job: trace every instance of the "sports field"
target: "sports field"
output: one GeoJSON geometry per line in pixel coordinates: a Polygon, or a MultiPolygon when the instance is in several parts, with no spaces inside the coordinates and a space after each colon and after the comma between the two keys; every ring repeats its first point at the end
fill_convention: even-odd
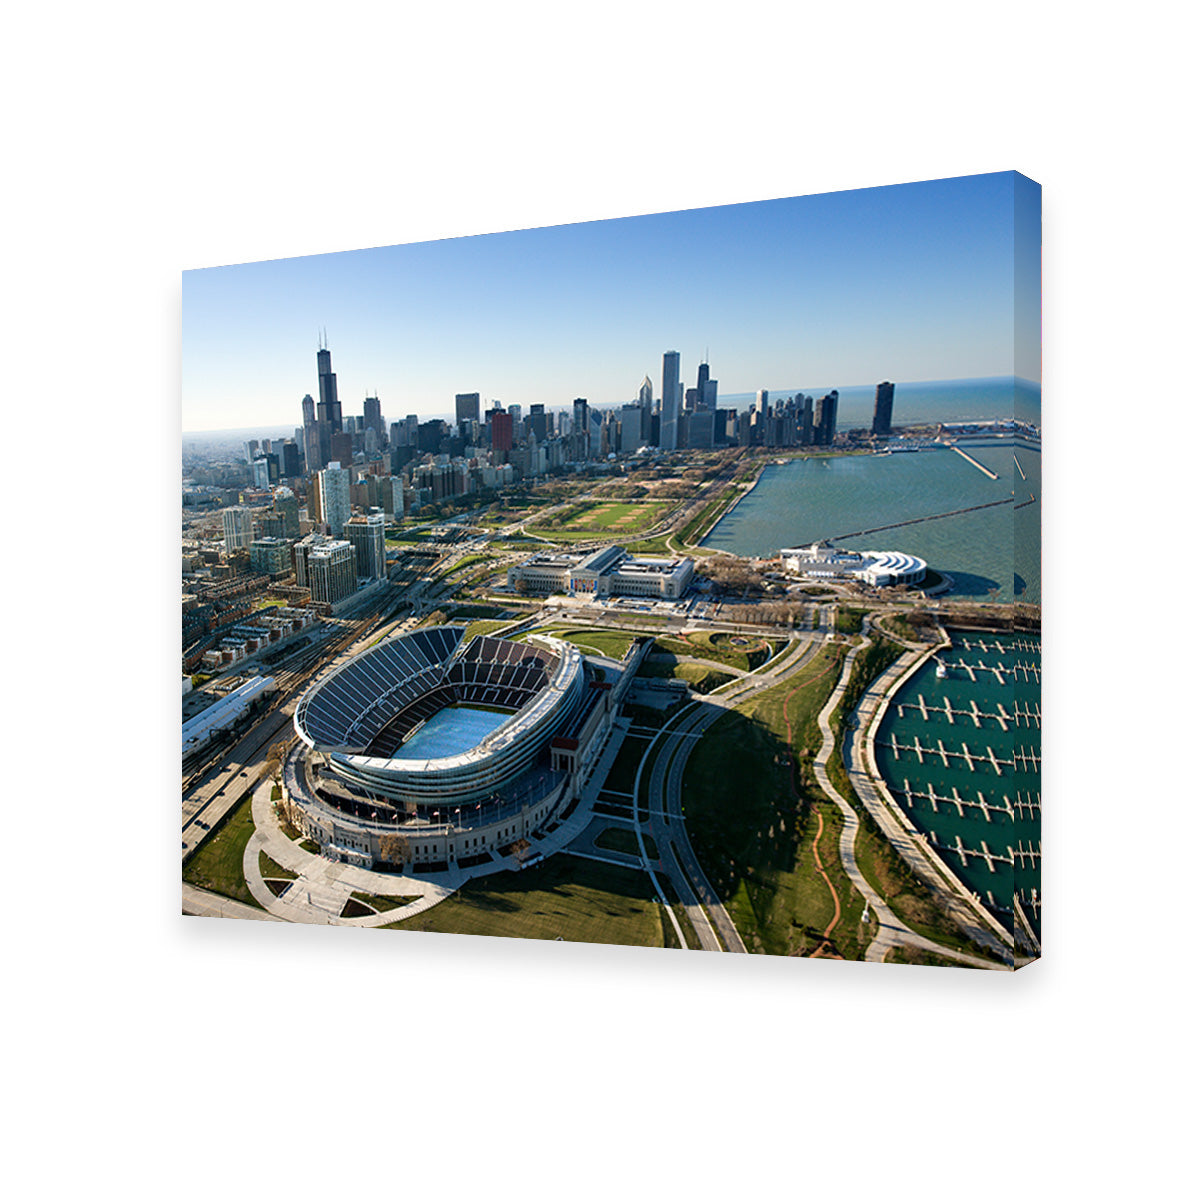
{"type": "Polygon", "coordinates": [[[542,521],[528,526],[528,533],[555,540],[580,540],[600,536],[622,536],[637,537],[657,524],[673,506],[667,501],[585,501],[562,512],[549,515],[542,521]]]}

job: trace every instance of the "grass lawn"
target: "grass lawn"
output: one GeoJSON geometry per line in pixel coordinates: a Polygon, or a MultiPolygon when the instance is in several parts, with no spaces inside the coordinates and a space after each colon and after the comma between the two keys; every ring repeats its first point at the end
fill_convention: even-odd
{"type": "Polygon", "coordinates": [[[849,608],[838,606],[836,620],[836,632],[851,635],[861,632],[863,619],[868,614],[869,610],[860,608],[849,608]]]}
{"type": "Polygon", "coordinates": [[[259,859],[259,870],[264,879],[269,878],[292,880],[298,878],[297,874],[278,863],[264,852],[260,850],[259,859]]]}
{"type": "Polygon", "coordinates": [[[492,634],[512,624],[514,619],[504,619],[502,620],[476,620],[467,625],[464,635],[464,642],[478,636],[492,634]]]}
{"type": "Polygon", "coordinates": [[[605,790],[624,795],[631,795],[638,767],[649,743],[648,737],[627,734],[623,741],[604,784],[605,790]]]}
{"type": "Polygon", "coordinates": [[[673,505],[667,501],[633,501],[600,500],[583,502],[561,515],[562,524],[556,525],[537,525],[532,522],[526,526],[528,533],[554,540],[577,540],[600,536],[613,536],[627,533],[634,536],[654,526],[673,505]]]}
{"type": "Polygon", "coordinates": [[[908,946],[896,946],[889,950],[885,961],[889,963],[896,963],[926,966],[952,967],[972,969],[970,964],[964,963],[937,955],[919,948],[908,946]]]}
{"type": "Polygon", "coordinates": [[[378,896],[373,894],[356,891],[352,893],[352,898],[361,904],[381,913],[404,907],[420,897],[416,895],[386,896],[378,896]]]}
{"type": "Polygon", "coordinates": [[[676,678],[684,680],[697,692],[705,694],[736,678],[732,674],[698,663],[682,663],[647,659],[638,670],[639,678],[676,678]]]}
{"type": "MultiPolygon", "coordinates": [[[[615,659],[620,660],[638,635],[618,630],[604,629],[580,629],[565,626],[542,628],[531,632],[562,639],[578,646],[585,650],[591,650],[615,659]]],[[[522,635],[521,641],[527,635],[522,635]]]]}
{"type": "Polygon", "coordinates": [[[846,648],[826,646],[799,674],[719,719],[689,758],[684,781],[685,812],[692,844],[708,877],[725,904],[749,950],[775,954],[809,954],[815,949],[836,913],[840,916],[830,935],[835,950],[846,958],[860,958],[870,938],[870,927],[859,922],[863,904],[841,869],[836,846],[842,823],[840,813],[826,802],[811,772],[811,757],[821,742],[815,719],[836,683],[846,648]],[[815,848],[825,875],[816,869],[815,848]]]}
{"type": "Polygon", "coordinates": [[[198,887],[221,894],[260,909],[263,907],[252,895],[245,881],[242,866],[244,851],[255,829],[251,809],[251,795],[249,791],[241,802],[235,806],[214,832],[188,857],[183,866],[183,881],[198,887]]]}
{"type": "Polygon", "coordinates": [[[525,871],[500,873],[471,881],[441,903],[409,919],[385,927],[409,930],[551,940],[561,936],[564,940],[617,945],[665,946],[664,918],[647,874],[640,870],[595,862],[560,854],[525,871]]]}

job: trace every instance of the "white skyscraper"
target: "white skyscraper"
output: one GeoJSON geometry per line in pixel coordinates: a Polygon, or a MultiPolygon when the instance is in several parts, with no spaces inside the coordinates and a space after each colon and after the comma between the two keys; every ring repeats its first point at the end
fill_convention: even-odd
{"type": "Polygon", "coordinates": [[[248,510],[239,506],[223,509],[222,513],[226,554],[232,554],[237,550],[249,547],[253,539],[252,516],[248,510]]]}
{"type": "Polygon", "coordinates": [[[351,513],[350,488],[350,472],[342,468],[337,463],[331,463],[318,474],[318,485],[320,489],[321,511],[324,521],[329,526],[331,535],[336,538],[341,538],[345,523],[349,520],[351,513]]]}
{"type": "Polygon", "coordinates": [[[677,425],[680,400],[680,384],[679,353],[675,351],[664,352],[663,363],[661,421],[660,426],[660,447],[667,450],[675,450],[677,446],[677,425]]]}

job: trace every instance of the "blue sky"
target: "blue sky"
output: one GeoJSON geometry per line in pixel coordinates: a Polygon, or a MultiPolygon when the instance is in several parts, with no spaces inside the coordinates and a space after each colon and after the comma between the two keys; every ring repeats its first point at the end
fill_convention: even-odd
{"type": "Polygon", "coordinates": [[[1037,185],[1003,173],[189,271],[183,276],[183,430],[299,425],[301,397],[317,393],[315,355],[320,329],[326,331],[344,414],[361,412],[362,398],[377,391],[385,417],[450,415],[455,392],[475,391],[506,404],[565,406],[577,395],[601,406],[630,401],[647,373],[659,392],[663,351],[679,350],[682,376],[689,386],[706,351],[722,394],[798,387],[1014,374],[1040,382],[1038,201],[1037,185]],[[1014,264],[1014,228],[1022,230],[1023,260],[1014,264]]]}

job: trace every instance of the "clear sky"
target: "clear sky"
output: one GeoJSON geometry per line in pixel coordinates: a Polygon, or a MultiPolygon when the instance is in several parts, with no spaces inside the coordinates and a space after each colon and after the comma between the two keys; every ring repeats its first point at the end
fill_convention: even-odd
{"type": "Polygon", "coordinates": [[[660,393],[662,352],[678,349],[686,387],[706,353],[722,394],[826,384],[832,386],[1016,374],[1040,383],[1040,189],[1009,172],[190,271],[183,276],[183,429],[187,431],[301,424],[302,395],[317,395],[316,348],[325,329],[344,414],[361,413],[364,396],[378,393],[385,418],[452,416],[454,393],[479,391],[485,401],[566,407],[578,395],[601,407],[631,401],[646,374],[660,393]]]}

